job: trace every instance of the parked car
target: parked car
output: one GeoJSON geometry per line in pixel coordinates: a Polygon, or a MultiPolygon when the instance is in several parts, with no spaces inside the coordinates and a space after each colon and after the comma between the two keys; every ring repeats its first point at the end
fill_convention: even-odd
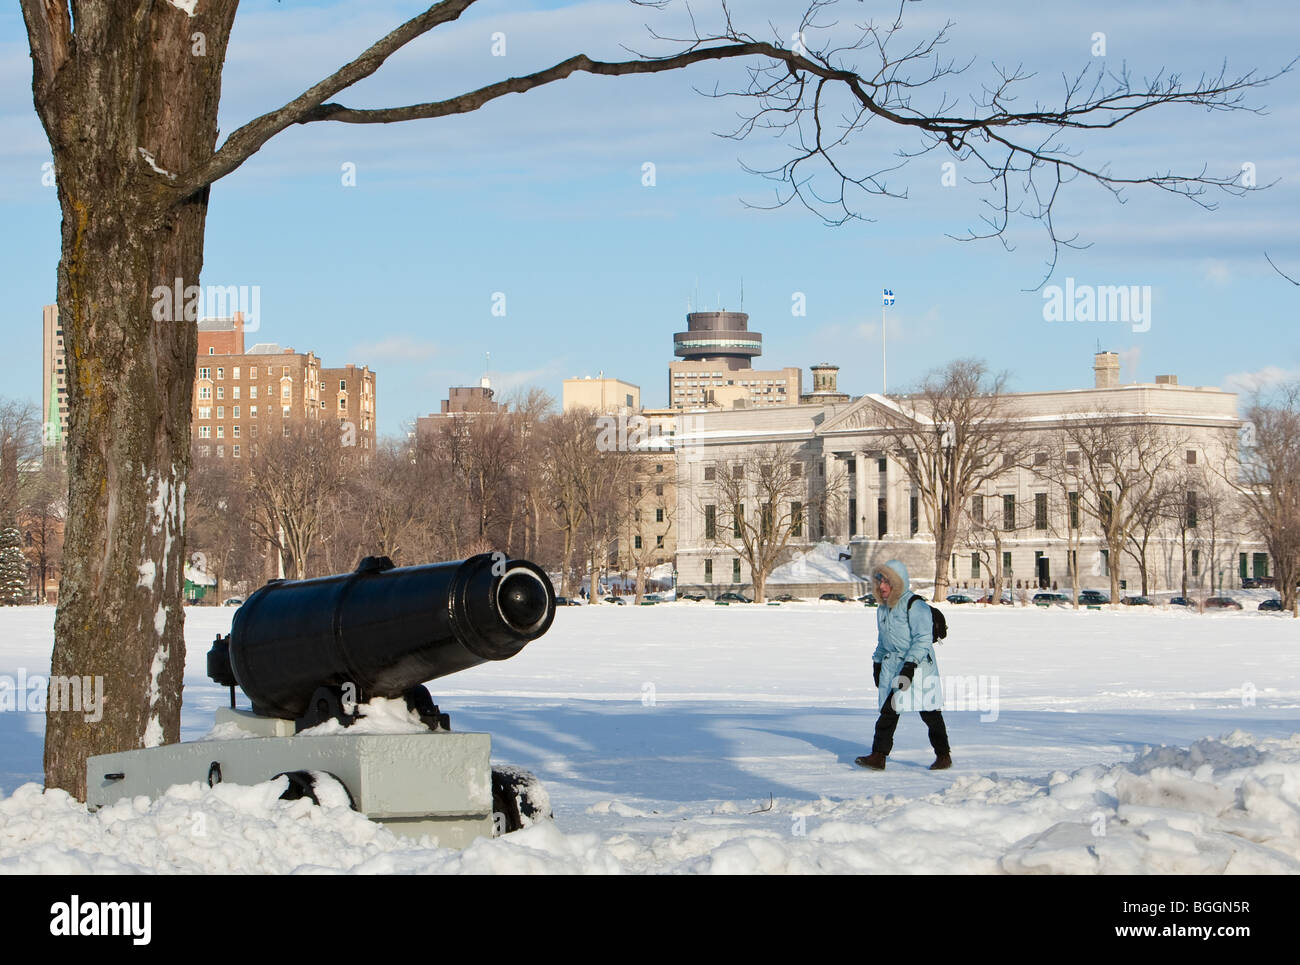
{"type": "Polygon", "coordinates": [[[1194,608],[1198,608],[1198,603],[1194,600],[1180,596],[1177,596],[1170,599],[1169,604],[1172,606],[1178,606],[1194,608]]]}
{"type": "Polygon", "coordinates": [[[863,603],[865,606],[872,607],[877,606],[877,601],[872,593],[867,593],[857,598],[859,602],[863,603]]]}
{"type": "Polygon", "coordinates": [[[584,605],[578,600],[570,597],[558,596],[555,599],[556,606],[579,606],[584,605]]]}
{"type": "Polygon", "coordinates": [[[1257,608],[1260,611],[1283,611],[1282,603],[1280,598],[1272,598],[1262,601],[1257,608]]]}
{"type": "Polygon", "coordinates": [[[1096,606],[1110,603],[1110,598],[1106,594],[1096,590],[1084,590],[1079,593],[1079,601],[1080,605],[1087,605],[1096,606]]]}
{"type": "Polygon", "coordinates": [[[681,599],[693,602],[704,602],[709,599],[706,595],[698,593],[689,593],[681,595],[681,599]]]}
{"type": "MultiPolygon", "coordinates": [[[[1000,602],[1003,605],[1014,605],[1014,599],[1011,591],[1005,588],[1002,592],[1000,602]]],[[[992,603],[992,590],[990,589],[975,601],[981,603],[988,604],[992,603]]]]}
{"type": "Polygon", "coordinates": [[[663,602],[667,602],[666,598],[660,594],[652,593],[643,595],[642,604],[657,604],[663,602]]]}
{"type": "Polygon", "coordinates": [[[618,596],[610,596],[605,598],[603,602],[618,605],[627,605],[627,601],[624,597],[618,596]]]}
{"type": "Polygon", "coordinates": [[[946,602],[953,604],[972,604],[976,602],[974,598],[964,593],[951,593],[946,598],[946,602]]]}
{"type": "Polygon", "coordinates": [[[1220,596],[1207,598],[1205,604],[1205,609],[1230,609],[1243,610],[1242,604],[1234,599],[1227,597],[1220,596]]]}
{"type": "Polygon", "coordinates": [[[716,598],[716,602],[724,602],[729,603],[733,602],[740,603],[752,603],[752,600],[739,593],[733,592],[729,592],[720,595],[716,598]]]}
{"type": "Polygon", "coordinates": [[[823,601],[830,601],[844,603],[850,602],[847,596],[842,593],[838,593],[828,592],[821,595],[819,599],[823,601]]]}
{"type": "Polygon", "coordinates": [[[1275,584],[1275,577],[1242,577],[1242,589],[1249,589],[1272,588],[1275,584]]]}
{"type": "Polygon", "coordinates": [[[798,598],[788,593],[784,593],[776,596],[768,598],[770,602],[794,602],[798,600],[798,598]]]}
{"type": "Polygon", "coordinates": [[[243,598],[235,597],[231,597],[222,602],[224,606],[241,606],[244,602],[243,598]]]}
{"type": "Polygon", "coordinates": [[[1068,603],[1069,599],[1065,594],[1058,592],[1039,592],[1033,596],[1032,601],[1034,605],[1043,607],[1068,603]]]}
{"type": "Polygon", "coordinates": [[[1146,596],[1137,595],[1135,596],[1128,596],[1122,597],[1120,601],[1122,605],[1131,606],[1152,606],[1153,602],[1146,596]]]}

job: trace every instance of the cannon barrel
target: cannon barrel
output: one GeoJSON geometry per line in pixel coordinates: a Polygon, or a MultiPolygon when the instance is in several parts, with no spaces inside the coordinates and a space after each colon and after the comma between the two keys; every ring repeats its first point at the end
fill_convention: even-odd
{"type": "Polygon", "coordinates": [[[257,714],[293,719],[303,716],[317,688],[355,687],[358,700],[399,696],[421,683],[481,664],[514,656],[551,626],[555,611],[554,589],[545,572],[533,563],[485,553],[463,560],[397,568],[385,557],[366,557],[353,573],[299,581],[272,581],[252,594],[235,614],[227,646],[220,640],[208,654],[209,676],[219,684],[243,688],[257,714]]]}

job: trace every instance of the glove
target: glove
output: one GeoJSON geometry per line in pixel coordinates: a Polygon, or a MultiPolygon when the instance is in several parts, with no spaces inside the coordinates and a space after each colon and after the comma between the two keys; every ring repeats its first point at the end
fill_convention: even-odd
{"type": "Polygon", "coordinates": [[[909,662],[904,665],[895,681],[894,687],[901,692],[908,690],[912,684],[912,680],[916,667],[915,663],[909,662]]]}
{"type": "Polygon", "coordinates": [[[881,663],[875,662],[873,665],[873,677],[875,686],[879,687],[881,667],[881,663]]]}

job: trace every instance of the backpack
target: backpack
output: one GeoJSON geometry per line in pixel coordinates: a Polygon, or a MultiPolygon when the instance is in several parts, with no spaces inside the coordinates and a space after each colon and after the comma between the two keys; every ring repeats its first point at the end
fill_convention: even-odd
{"type": "MultiPolygon", "coordinates": [[[[929,604],[932,615],[933,627],[932,642],[940,643],[946,638],[948,630],[946,619],[941,610],[929,604]]],[[[907,603],[907,610],[910,614],[911,605],[922,598],[914,594],[907,603]]]]}

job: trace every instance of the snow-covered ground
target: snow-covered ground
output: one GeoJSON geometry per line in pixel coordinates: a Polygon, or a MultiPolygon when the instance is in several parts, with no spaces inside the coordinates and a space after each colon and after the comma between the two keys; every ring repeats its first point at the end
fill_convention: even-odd
{"type": "MultiPolygon", "coordinates": [[[[930,773],[931,754],[919,719],[905,715],[886,772],[865,772],[851,762],[870,747],[875,702],[869,674],[876,611],[856,605],[821,603],[726,607],[685,602],[648,607],[562,607],[551,632],[511,661],[480,667],[430,685],[455,729],[492,733],[495,761],[528,767],[546,783],[556,820],[454,853],[400,839],[351,812],[278,801],[274,785],[176,788],[159,802],[125,801],[92,815],[61,793],[21,784],[40,780],[42,714],[0,712],[0,869],[25,872],[550,871],[711,872],[845,871],[1205,873],[1300,872],[1300,625],[1283,614],[946,606],[951,631],[937,655],[946,681],[954,769],[930,773]]],[[[205,653],[215,633],[228,631],[233,609],[188,608],[184,736],[202,737],[228,694],[205,679],[205,653]]],[[[0,676],[48,671],[52,609],[0,610],[0,676]]]]}

